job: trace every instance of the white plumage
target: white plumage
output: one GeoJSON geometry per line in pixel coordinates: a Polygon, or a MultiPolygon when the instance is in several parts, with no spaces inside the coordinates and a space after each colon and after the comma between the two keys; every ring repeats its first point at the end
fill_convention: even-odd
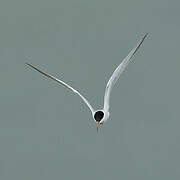
{"type": "Polygon", "coordinates": [[[146,37],[147,37],[147,35],[146,33],[143,37],[130,52],[124,59],[120,64],[115,70],[109,80],[107,84],[105,89],[104,100],[104,105],[103,109],[99,110],[94,110],[94,109],[86,98],[76,90],[72,87],[61,80],[58,79],[40,70],[34,66],[28,63],[26,63],[26,64],[44,75],[49,78],[53,80],[54,80],[70,90],[74,93],[78,95],[85,103],[89,108],[90,109],[94,120],[97,124],[97,129],[100,127],[98,126],[108,120],[110,114],[109,111],[109,104],[111,92],[113,87],[119,78],[121,74],[127,66],[131,60],[133,56],[141,45],[146,37]]]}

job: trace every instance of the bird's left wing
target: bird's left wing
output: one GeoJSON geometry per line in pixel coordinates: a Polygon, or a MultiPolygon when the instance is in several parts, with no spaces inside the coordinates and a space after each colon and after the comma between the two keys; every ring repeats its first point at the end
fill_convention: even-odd
{"type": "Polygon", "coordinates": [[[94,110],[86,98],[82,95],[76,90],[69,85],[64,82],[63,81],[56,78],[40,70],[31,64],[27,63],[26,64],[42,74],[51,79],[59,83],[70,90],[74,93],[78,95],[79,97],[80,95],[80,97],[85,103],[89,108],[93,114],[94,112],[94,110]]]}
{"type": "Polygon", "coordinates": [[[115,70],[109,80],[107,84],[105,89],[104,102],[104,110],[105,112],[109,111],[109,104],[110,94],[113,87],[120,76],[121,74],[127,66],[131,60],[131,59],[136,52],[139,48],[148,34],[145,34],[143,37],[130,52],[127,56],[115,70]]]}

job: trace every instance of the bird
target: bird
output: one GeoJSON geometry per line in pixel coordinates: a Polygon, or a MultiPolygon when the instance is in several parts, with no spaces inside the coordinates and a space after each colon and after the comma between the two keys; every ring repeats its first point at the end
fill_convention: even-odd
{"type": "Polygon", "coordinates": [[[105,89],[104,100],[104,105],[102,109],[94,109],[87,99],[77,90],[63,81],[49,74],[44,72],[38,68],[33,65],[29,63],[24,63],[27,65],[45,76],[55,81],[61,85],[65,87],[81,98],[91,111],[94,122],[95,121],[97,128],[97,132],[101,124],[103,124],[109,119],[110,113],[109,111],[110,107],[110,98],[112,91],[113,88],[120,76],[125,69],[132,60],[132,58],[137,51],[140,47],[147,36],[148,34],[147,32],[141,39],[134,47],[129,53],[122,61],[117,67],[112,74],[106,85],[105,89]]]}

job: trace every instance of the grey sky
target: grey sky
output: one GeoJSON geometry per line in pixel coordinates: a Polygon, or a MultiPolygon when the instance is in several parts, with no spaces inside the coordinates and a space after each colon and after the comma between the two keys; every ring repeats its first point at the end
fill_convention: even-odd
{"type": "Polygon", "coordinates": [[[114,0],[33,0],[1,0],[0,5],[0,80],[1,84],[0,103],[0,180],[27,180],[36,179],[40,180],[59,179],[68,180],[72,179],[101,180],[111,179],[136,180],[180,180],[180,174],[180,117],[180,98],[179,94],[180,60],[179,56],[180,28],[180,2],[176,0],[124,0],[120,1],[114,0]],[[89,109],[84,104],[81,99],[62,87],[26,66],[25,62],[31,63],[68,83],[80,91],[96,109],[102,107],[105,86],[111,74],[116,67],[146,32],[149,32],[149,36],[135,55],[134,60],[124,72],[113,90],[111,100],[110,119],[97,134],[89,109]]]}

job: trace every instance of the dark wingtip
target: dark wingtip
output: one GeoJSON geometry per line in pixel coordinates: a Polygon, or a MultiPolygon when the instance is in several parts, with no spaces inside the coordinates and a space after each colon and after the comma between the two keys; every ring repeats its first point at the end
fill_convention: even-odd
{"type": "Polygon", "coordinates": [[[31,64],[26,62],[25,65],[26,65],[40,72],[40,70],[36,68],[36,67],[31,64]]]}
{"type": "Polygon", "coordinates": [[[30,63],[25,62],[25,65],[32,66],[30,63]]]}
{"type": "Polygon", "coordinates": [[[146,33],[143,38],[143,40],[150,34],[148,33],[146,33]]]}

